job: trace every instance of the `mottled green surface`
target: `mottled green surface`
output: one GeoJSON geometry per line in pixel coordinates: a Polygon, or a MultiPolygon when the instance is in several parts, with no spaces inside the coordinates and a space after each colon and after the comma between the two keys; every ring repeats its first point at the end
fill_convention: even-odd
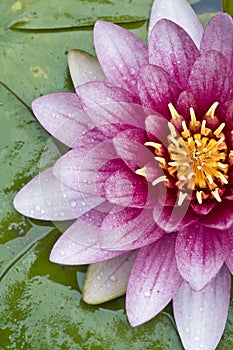
{"type": "Polygon", "coordinates": [[[233,1],[231,0],[223,0],[223,8],[225,12],[227,12],[233,16],[233,1]]]}
{"type": "MultiPolygon", "coordinates": [[[[152,0],[141,1],[137,0],[118,1],[98,0],[70,0],[66,1],[50,0],[21,1],[1,0],[0,6],[0,184],[0,349],[65,350],[75,349],[106,350],[130,349],[177,350],[182,349],[172,318],[170,306],[156,318],[145,325],[135,328],[130,328],[125,314],[124,297],[97,307],[89,306],[82,302],[76,276],[77,270],[81,281],[86,268],[61,267],[49,262],[49,253],[60,232],[51,223],[39,222],[25,218],[13,210],[12,201],[17,191],[40,170],[49,166],[59,156],[59,152],[49,136],[36,121],[30,111],[30,105],[32,100],[42,94],[59,91],[73,91],[67,67],[67,51],[76,47],[94,53],[92,37],[92,25],[98,17],[120,23],[132,30],[145,41],[147,36],[147,21],[152,0]]],[[[233,348],[232,319],[233,311],[231,307],[225,333],[218,349],[223,350],[233,348]]],[[[200,2],[192,0],[199,6],[200,2]]]]}

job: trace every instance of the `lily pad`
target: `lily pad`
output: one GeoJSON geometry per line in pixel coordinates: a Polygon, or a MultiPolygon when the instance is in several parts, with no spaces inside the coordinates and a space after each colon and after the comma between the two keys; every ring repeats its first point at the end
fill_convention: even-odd
{"type": "Polygon", "coordinates": [[[228,13],[232,16],[233,16],[233,2],[230,0],[223,0],[222,5],[223,3],[223,10],[228,13]]]}
{"type": "MultiPolygon", "coordinates": [[[[12,203],[15,194],[20,188],[42,169],[51,165],[60,154],[60,146],[40,126],[31,112],[30,106],[33,99],[40,95],[58,91],[73,91],[67,65],[67,52],[77,47],[94,55],[93,40],[93,23],[99,18],[116,22],[131,30],[146,42],[147,38],[147,26],[152,0],[126,0],[122,1],[112,0],[70,0],[66,1],[50,0],[1,0],[0,5],[0,113],[1,127],[0,150],[0,308],[0,314],[5,316],[0,318],[0,349],[66,350],[105,350],[125,350],[133,348],[137,350],[151,349],[162,350],[183,350],[172,317],[171,306],[147,324],[136,328],[130,327],[125,314],[124,297],[98,306],[89,306],[82,301],[80,288],[76,281],[82,281],[86,267],[63,267],[49,262],[49,254],[52,246],[60,234],[52,223],[38,222],[19,215],[14,209],[12,203]]],[[[231,350],[233,344],[232,325],[233,305],[231,305],[227,326],[222,340],[218,350],[231,350]]],[[[63,230],[61,224],[58,229],[63,230]]]]}

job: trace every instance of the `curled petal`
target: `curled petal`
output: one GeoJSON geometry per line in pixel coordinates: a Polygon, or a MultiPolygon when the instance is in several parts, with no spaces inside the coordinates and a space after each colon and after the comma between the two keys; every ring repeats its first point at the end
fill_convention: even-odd
{"type": "Polygon", "coordinates": [[[174,315],[180,336],[185,349],[194,350],[201,348],[208,350],[214,350],[216,347],[223,333],[227,317],[230,298],[231,275],[225,265],[218,274],[216,278],[204,288],[200,291],[195,291],[190,287],[188,283],[184,282],[173,300],[174,315]]]}
{"type": "Polygon", "coordinates": [[[197,58],[199,54],[198,50],[196,46],[188,34],[179,26],[173,22],[166,19],[160,19],[155,25],[153,29],[150,37],[149,46],[149,63],[158,66],[162,68],[172,76],[180,85],[184,90],[187,86],[188,79],[190,72],[191,68],[197,58]]]}
{"type": "Polygon", "coordinates": [[[128,282],[130,272],[137,254],[137,251],[131,251],[109,260],[90,265],[88,268],[83,290],[83,300],[89,304],[97,304],[105,302],[121,296],[125,294],[128,282]]]}
{"type": "Polygon", "coordinates": [[[105,77],[98,61],[96,58],[83,51],[79,50],[75,49],[77,50],[71,50],[68,54],[68,60],[69,68],[72,80],[75,88],[80,85],[85,84],[86,82],[98,80],[100,81],[105,80],[105,77]]]}
{"type": "Polygon", "coordinates": [[[148,52],[147,47],[139,38],[129,31],[117,25],[102,21],[97,21],[94,28],[94,42],[97,56],[107,80],[117,86],[129,91],[130,93],[137,94],[136,78],[140,67],[144,64],[148,64],[148,52]]]}
{"type": "Polygon", "coordinates": [[[174,1],[166,0],[154,0],[154,2],[151,10],[149,27],[148,31],[149,41],[150,39],[150,34],[156,22],[162,18],[166,18],[174,22],[183,28],[191,37],[197,46],[199,47],[201,39],[203,33],[203,29],[201,24],[197,16],[192,8],[186,0],[172,0],[174,1]]]}
{"type": "Polygon", "coordinates": [[[182,276],[190,285],[195,290],[199,290],[206,286],[216,275],[218,273],[229,253],[229,237],[227,232],[216,230],[212,228],[207,228],[199,224],[195,224],[187,227],[179,232],[176,243],[176,257],[179,270],[182,276]]]}
{"type": "Polygon", "coordinates": [[[182,283],[182,279],[178,270],[175,258],[175,244],[176,234],[170,234],[163,237],[155,243],[140,249],[134,264],[129,280],[126,297],[126,307],[128,319],[132,326],[136,326],[148,321],[161,311],[169,302],[173,297],[182,283]]]}

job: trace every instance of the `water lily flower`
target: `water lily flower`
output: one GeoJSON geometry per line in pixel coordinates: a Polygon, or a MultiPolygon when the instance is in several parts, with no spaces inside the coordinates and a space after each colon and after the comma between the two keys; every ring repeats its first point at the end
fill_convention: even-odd
{"type": "Polygon", "coordinates": [[[71,51],[69,55],[69,67],[77,93],[59,93],[42,96],[33,102],[32,107],[35,115],[45,129],[69,147],[69,151],[58,159],[53,167],[42,172],[21,189],[14,201],[15,208],[25,215],[38,219],[54,221],[76,219],[57,241],[51,253],[50,261],[69,265],[89,264],[83,295],[84,300],[91,304],[100,303],[126,293],[126,311],[131,326],[137,326],[153,318],[172,300],[176,325],[185,349],[215,349],[222,335],[226,322],[230,296],[231,274],[233,270],[233,242],[232,237],[233,215],[233,101],[232,78],[233,50],[233,20],[228,14],[219,14],[210,21],[204,31],[197,17],[186,0],[155,0],[152,9],[149,28],[148,47],[132,33],[112,23],[97,21],[94,28],[94,43],[98,60],[79,50],[71,51]]]}

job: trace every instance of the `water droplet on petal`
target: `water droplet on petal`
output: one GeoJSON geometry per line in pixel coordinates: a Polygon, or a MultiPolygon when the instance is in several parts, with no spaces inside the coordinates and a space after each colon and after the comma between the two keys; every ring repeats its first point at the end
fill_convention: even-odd
{"type": "Polygon", "coordinates": [[[112,282],[116,281],[116,278],[113,274],[111,277],[110,275],[110,279],[112,282]]]}
{"type": "Polygon", "coordinates": [[[40,211],[41,207],[38,205],[35,206],[35,211],[40,211]]]}
{"type": "Polygon", "coordinates": [[[150,291],[146,291],[145,293],[144,291],[144,296],[147,297],[148,297],[152,294],[151,293],[150,291]]]}
{"type": "Polygon", "coordinates": [[[66,253],[62,250],[61,249],[60,253],[63,257],[65,254],[66,253]]]}
{"type": "Polygon", "coordinates": [[[70,204],[72,208],[75,208],[77,204],[75,201],[71,201],[71,203],[70,204]]]}
{"type": "Polygon", "coordinates": [[[194,339],[195,341],[199,341],[200,340],[199,336],[195,336],[194,339]]]}

